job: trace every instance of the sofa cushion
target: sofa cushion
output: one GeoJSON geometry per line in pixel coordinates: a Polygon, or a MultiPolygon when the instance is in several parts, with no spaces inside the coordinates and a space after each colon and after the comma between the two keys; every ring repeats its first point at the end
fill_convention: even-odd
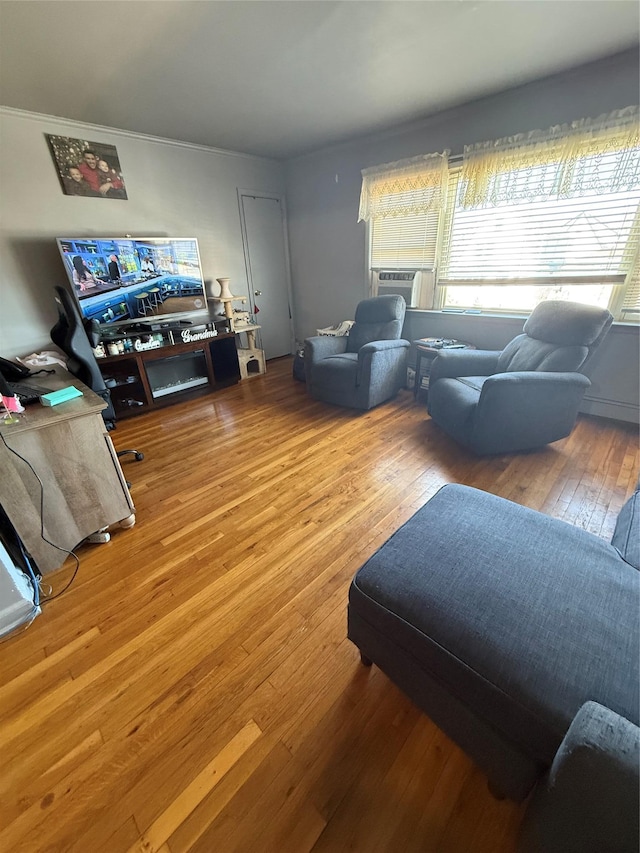
{"type": "Polygon", "coordinates": [[[598,703],[588,702],[580,710],[574,719],[555,757],[548,776],[536,792],[528,808],[518,845],[518,853],[633,853],[637,853],[640,834],[639,790],[640,732],[636,726],[598,703]]]}
{"type": "Polygon", "coordinates": [[[611,544],[580,529],[489,494],[458,485],[445,486],[379,549],[356,574],[350,590],[350,606],[377,636],[386,637],[473,712],[534,759],[549,764],[573,717],[586,700],[597,701],[632,721],[638,723],[638,640],[637,615],[640,598],[640,575],[623,562],[611,544]]]}
{"type": "MultiPolygon", "coordinates": [[[[429,386],[429,403],[430,411],[436,411],[438,416],[433,419],[448,430],[453,438],[466,445],[473,433],[474,418],[480,396],[480,390],[467,382],[463,382],[455,378],[442,378],[429,386]]],[[[465,377],[466,380],[474,377],[465,377]]]]}
{"type": "Polygon", "coordinates": [[[332,389],[337,393],[346,392],[352,395],[356,386],[358,360],[357,353],[346,352],[341,354],[329,356],[318,362],[314,371],[314,382],[318,387],[332,389]]]}
{"type": "Polygon", "coordinates": [[[612,539],[612,544],[618,551],[624,560],[636,569],[640,571],[640,491],[636,491],[625,504],[619,514],[612,539]]]}

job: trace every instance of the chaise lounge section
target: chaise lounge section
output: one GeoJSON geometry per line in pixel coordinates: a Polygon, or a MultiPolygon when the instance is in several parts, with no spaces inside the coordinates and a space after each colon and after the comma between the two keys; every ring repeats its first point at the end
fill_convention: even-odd
{"type": "Polygon", "coordinates": [[[566,523],[476,489],[454,484],[445,486],[380,548],[355,575],[349,592],[348,636],[359,648],[364,664],[375,663],[485,770],[493,792],[522,801],[552,765],[568,729],[586,703],[596,703],[609,713],[610,742],[615,753],[617,720],[637,734],[639,721],[639,641],[638,618],[640,603],[638,525],[640,498],[637,492],[623,508],[611,543],[566,523]]]}

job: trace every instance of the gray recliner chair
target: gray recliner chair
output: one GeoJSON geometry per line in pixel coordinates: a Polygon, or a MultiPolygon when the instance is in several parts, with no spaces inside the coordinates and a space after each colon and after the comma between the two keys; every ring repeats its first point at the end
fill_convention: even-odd
{"type": "Polygon", "coordinates": [[[406,309],[404,298],[399,295],[386,295],[362,300],[356,308],[355,321],[347,337],[319,336],[308,338],[305,342],[305,372],[308,391],[316,400],[367,411],[395,396],[406,383],[406,365],[409,342],[400,338],[406,309]]]}
{"type": "Polygon", "coordinates": [[[614,319],[609,311],[591,306],[560,301],[546,301],[537,306],[524,325],[523,333],[512,340],[503,351],[444,350],[433,363],[430,375],[428,410],[433,420],[457,441],[480,455],[520,451],[540,447],[568,436],[573,429],[581,402],[590,382],[580,371],[606,334],[614,319]]]}

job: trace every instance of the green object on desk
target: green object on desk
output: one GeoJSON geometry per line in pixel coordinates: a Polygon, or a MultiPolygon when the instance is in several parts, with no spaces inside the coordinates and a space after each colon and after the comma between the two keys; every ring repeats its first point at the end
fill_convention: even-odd
{"type": "Polygon", "coordinates": [[[51,407],[78,397],[83,396],[81,391],[73,386],[68,386],[65,388],[45,394],[40,397],[40,402],[45,406],[51,407]]]}

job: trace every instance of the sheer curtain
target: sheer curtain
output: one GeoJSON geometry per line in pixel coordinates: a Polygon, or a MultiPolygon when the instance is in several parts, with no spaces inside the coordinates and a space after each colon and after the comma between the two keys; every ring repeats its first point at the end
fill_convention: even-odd
{"type": "Polygon", "coordinates": [[[464,147],[460,202],[462,208],[488,207],[511,202],[538,202],[547,199],[565,199],[630,191],[640,187],[640,127],[638,106],[633,106],[593,119],[585,119],[568,124],[464,147]]]}
{"type": "Polygon", "coordinates": [[[430,213],[441,209],[445,202],[448,177],[448,160],[449,150],[442,153],[434,153],[369,168],[362,171],[363,180],[360,201],[358,221],[369,221],[383,217],[395,217],[430,213]]]}

